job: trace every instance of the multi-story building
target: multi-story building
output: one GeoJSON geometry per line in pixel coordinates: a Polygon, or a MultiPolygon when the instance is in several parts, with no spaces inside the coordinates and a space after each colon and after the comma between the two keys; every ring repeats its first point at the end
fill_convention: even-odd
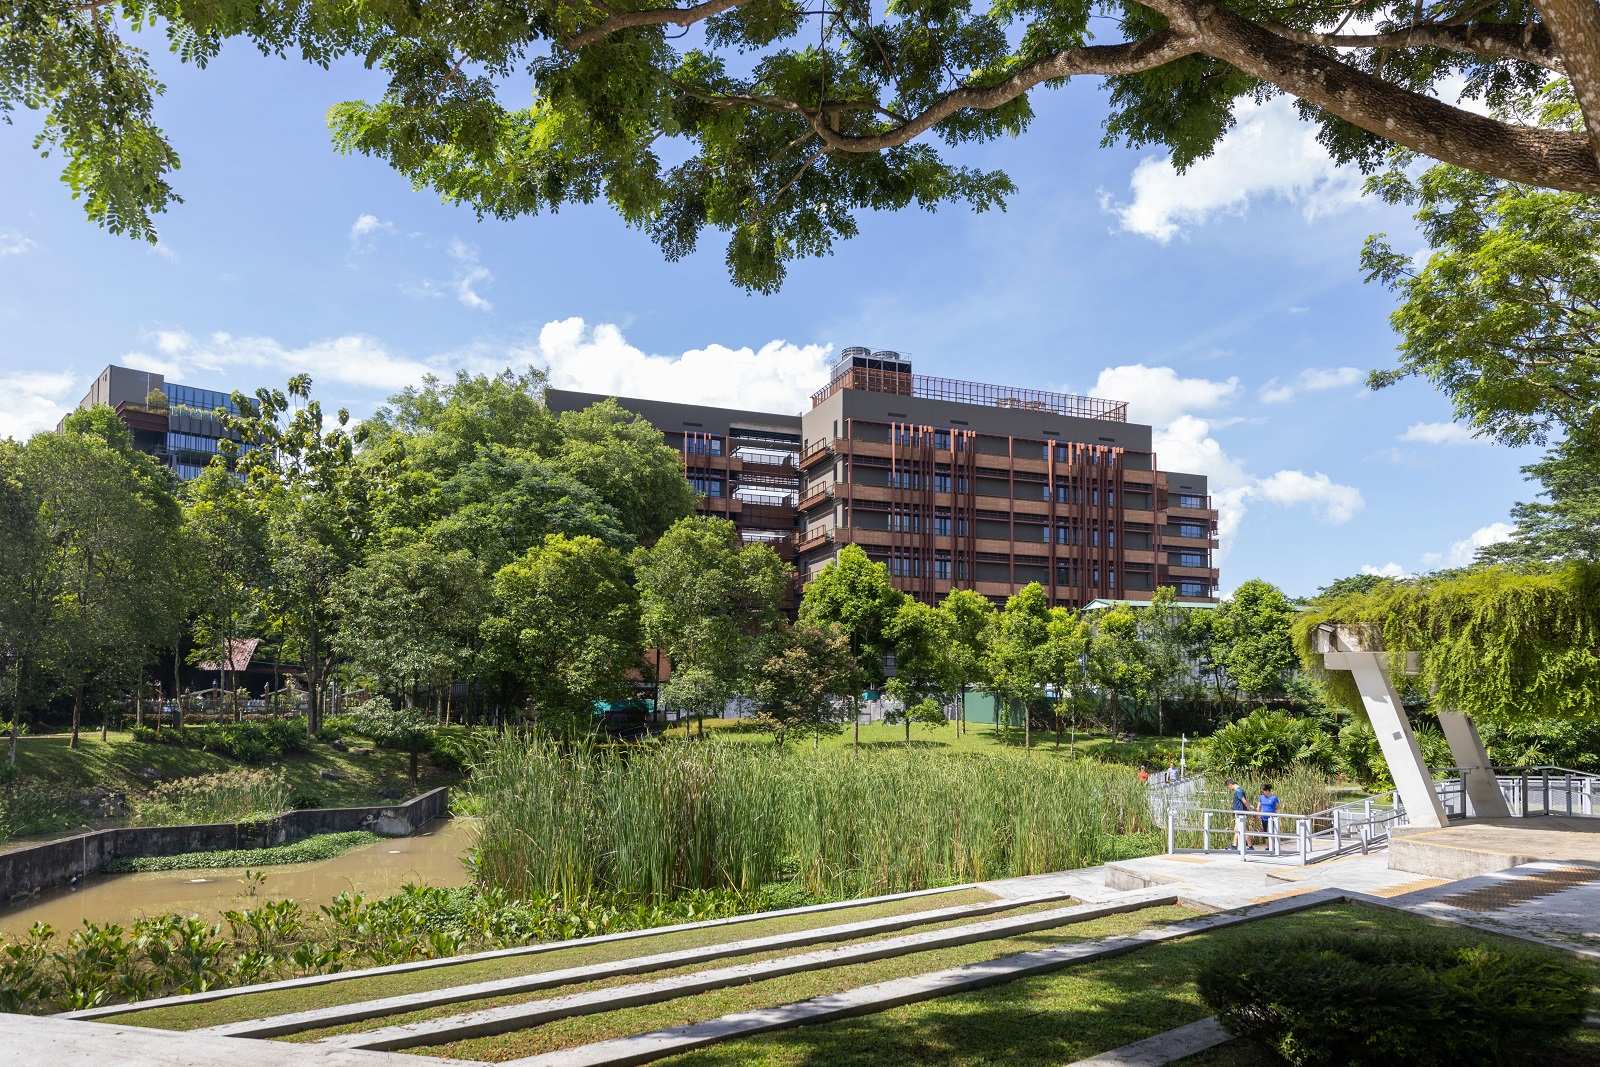
{"type": "Polygon", "coordinates": [[[166,382],[162,373],[107,366],[97,377],[77,407],[84,410],[101,404],[112,407],[119,421],[129,430],[137,448],[158,458],[184,480],[195,478],[219,451],[219,442],[231,436],[214,414],[220,409],[238,413],[227,393],[166,382]]]}
{"type": "MultiPolygon", "coordinates": [[[[689,478],[701,492],[701,512],[732,518],[745,539],[766,541],[795,563],[802,580],[816,573],[848,543],[887,565],[896,587],[932,603],[954,588],[973,589],[998,601],[1037,581],[1055,604],[1078,608],[1097,598],[1143,600],[1160,586],[1171,586],[1186,603],[1214,602],[1219,578],[1213,563],[1217,521],[1204,476],[1158,470],[1150,427],[1126,422],[1127,403],[915,375],[900,354],[847,347],[807,413],[791,416],[619,398],[617,403],[651,421],[682,453],[689,478]]],[[[555,410],[581,409],[601,397],[550,389],[547,402],[555,410]]]]}

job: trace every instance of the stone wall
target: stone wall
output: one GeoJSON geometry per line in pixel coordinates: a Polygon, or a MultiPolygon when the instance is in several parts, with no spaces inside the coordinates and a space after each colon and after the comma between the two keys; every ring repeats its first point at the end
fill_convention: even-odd
{"type": "Polygon", "coordinates": [[[287,811],[271,819],[252,823],[112,828],[0,853],[0,901],[6,901],[98,872],[108,860],[264,847],[292,842],[315,834],[368,830],[391,836],[405,836],[444,813],[448,805],[448,788],[440,787],[396,805],[287,811]]]}

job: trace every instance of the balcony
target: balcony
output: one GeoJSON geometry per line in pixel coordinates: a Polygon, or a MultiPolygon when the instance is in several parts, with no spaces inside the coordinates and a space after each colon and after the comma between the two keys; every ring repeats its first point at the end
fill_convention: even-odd
{"type": "Polygon", "coordinates": [[[799,539],[796,544],[796,554],[802,554],[820,547],[833,543],[834,537],[832,530],[825,530],[814,533],[797,535],[799,539]]]}
{"type": "Polygon", "coordinates": [[[798,510],[804,512],[834,499],[835,493],[835,486],[831,484],[809,490],[801,497],[798,503],[798,510]]]}
{"type": "Polygon", "coordinates": [[[800,470],[806,470],[832,455],[834,451],[834,442],[830,439],[825,439],[814,443],[803,451],[799,457],[798,466],[800,470]]]}

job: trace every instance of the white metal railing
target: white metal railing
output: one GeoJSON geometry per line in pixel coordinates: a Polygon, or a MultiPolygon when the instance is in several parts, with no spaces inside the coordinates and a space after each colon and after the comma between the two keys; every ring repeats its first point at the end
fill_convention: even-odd
{"type": "Polygon", "coordinates": [[[1168,854],[1180,852],[1180,837],[1198,834],[1199,852],[1207,853],[1238,850],[1241,836],[1246,847],[1239,853],[1243,859],[1288,859],[1304,865],[1359,851],[1364,854],[1387,841],[1391,827],[1406,823],[1405,809],[1397,793],[1393,791],[1337,804],[1317,813],[1305,814],[1280,812],[1263,817],[1258,812],[1173,804],[1166,811],[1168,854]]]}
{"type": "Polygon", "coordinates": [[[1479,814],[1471,802],[1467,786],[1470,775],[1491,774],[1513,817],[1528,817],[1559,814],[1581,816],[1596,816],[1596,801],[1600,794],[1600,775],[1557,766],[1499,767],[1487,772],[1482,769],[1450,768],[1435,770],[1435,786],[1450,818],[1473,817],[1479,814]]]}

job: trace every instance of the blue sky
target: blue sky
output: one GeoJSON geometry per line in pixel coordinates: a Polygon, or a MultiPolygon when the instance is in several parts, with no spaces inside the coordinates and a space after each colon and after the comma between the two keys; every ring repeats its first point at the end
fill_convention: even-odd
{"type": "Polygon", "coordinates": [[[1468,559],[1473,545],[1504,536],[1508,507],[1528,492],[1517,469],[1533,455],[1470,440],[1450,423],[1450,406],[1423,383],[1367,392],[1365,371],[1392,363],[1391,294],[1362,283],[1356,260],[1365,234],[1387,230],[1399,246],[1418,245],[1404,213],[1360,199],[1358,174],[1333,168],[1284,104],[1249,110],[1214,158],[1178,177],[1159,152],[1099,148],[1102,96],[1092,80],[1034,96],[1038,117],[1030,135],[962,151],[967,162],[1006,170],[1021,188],[1004,213],[973,214],[960,208],[863,217],[861,235],[828,258],[795,264],[780,295],[750,296],[727,282],[719,234],[708,234],[696,256],[673,265],[601,205],[509,222],[478,222],[469,210],[445,206],[374,161],[334,154],[323,121],[329,104],[379,93],[378,81],[354,64],[325,71],[231,47],[203,73],[164,60],[160,38],[146,34],[169,84],[158,115],[184,160],[174,180],[185,201],[161,219],[156,249],[96,230],[31,144],[36,116],[23,111],[0,138],[0,433],[21,437],[53,424],[107,362],[161,369],[183,384],[249,390],[309,370],[319,395],[360,415],[426,372],[545,365],[559,384],[714,403],[799,411],[834,350],[853,343],[905,351],[921,373],[1128,399],[1134,420],[1155,424],[1161,466],[1207,473],[1224,512],[1223,588],[1258,575],[1300,593],[1366,567],[1407,573],[1468,559]]]}

